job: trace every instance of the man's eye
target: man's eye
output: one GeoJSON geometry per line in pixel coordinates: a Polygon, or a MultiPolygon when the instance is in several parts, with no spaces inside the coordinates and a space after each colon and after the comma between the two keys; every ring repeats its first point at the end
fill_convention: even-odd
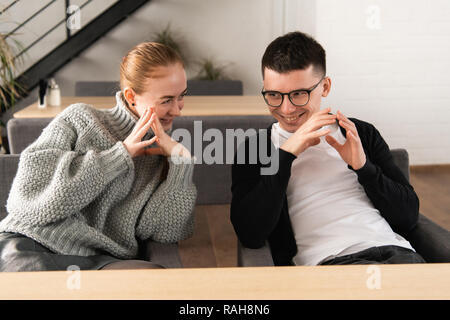
{"type": "Polygon", "coordinates": [[[167,104],[171,102],[171,99],[170,99],[163,101],[162,104],[167,104]]]}

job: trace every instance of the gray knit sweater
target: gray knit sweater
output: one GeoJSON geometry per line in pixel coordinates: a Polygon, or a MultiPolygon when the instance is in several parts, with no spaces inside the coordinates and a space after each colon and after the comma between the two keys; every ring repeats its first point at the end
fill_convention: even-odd
{"type": "MultiPolygon", "coordinates": [[[[122,143],[130,133],[138,119],[125,107],[119,91],[116,95],[117,104],[114,108],[101,110],[80,103],[69,106],[48,125],[37,140],[22,152],[17,173],[7,201],[7,216],[0,224],[0,231],[15,232],[28,236],[57,253],[86,256],[107,253],[122,259],[136,258],[138,251],[138,239],[169,243],[190,237],[193,232],[193,210],[197,192],[192,180],[194,159],[184,160],[167,158],[168,166],[167,177],[162,174],[166,158],[160,155],[131,157],[122,143]]],[[[143,138],[148,140],[150,132],[143,138]]]]}

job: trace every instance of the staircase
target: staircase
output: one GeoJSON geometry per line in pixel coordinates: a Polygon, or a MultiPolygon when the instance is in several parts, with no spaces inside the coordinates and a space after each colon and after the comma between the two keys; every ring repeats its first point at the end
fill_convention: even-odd
{"type": "Polygon", "coordinates": [[[17,53],[16,59],[23,55],[28,56],[25,60],[31,63],[16,79],[28,92],[38,86],[40,80],[48,78],[90,46],[150,0],[122,0],[116,1],[100,0],[87,0],[83,1],[67,0],[50,0],[42,1],[16,0],[2,5],[0,12],[0,18],[8,17],[12,20],[19,15],[29,14],[21,23],[13,24],[7,36],[19,38],[24,47],[22,51],[17,53]],[[46,31],[38,35],[33,30],[38,28],[46,31]]]}

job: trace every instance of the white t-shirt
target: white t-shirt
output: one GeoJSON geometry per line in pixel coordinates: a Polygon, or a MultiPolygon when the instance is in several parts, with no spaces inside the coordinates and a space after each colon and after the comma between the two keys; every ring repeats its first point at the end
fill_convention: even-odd
{"type": "MultiPolygon", "coordinates": [[[[287,189],[287,197],[290,219],[293,229],[298,250],[297,254],[292,261],[297,265],[316,265],[323,261],[339,256],[355,253],[376,246],[395,245],[414,250],[408,241],[393,231],[387,222],[373,205],[358,181],[356,173],[349,169],[336,150],[322,137],[320,144],[308,148],[293,161],[290,178],[287,189]]],[[[272,127],[271,135],[273,144],[278,148],[293,134],[282,129],[276,122],[272,127]]],[[[342,145],[346,140],[337,125],[326,126],[331,129],[330,134],[342,145]]]]}

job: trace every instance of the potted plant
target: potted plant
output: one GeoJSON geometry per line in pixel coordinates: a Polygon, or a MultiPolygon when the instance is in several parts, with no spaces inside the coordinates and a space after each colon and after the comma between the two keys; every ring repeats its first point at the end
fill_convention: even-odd
{"type": "Polygon", "coordinates": [[[242,82],[238,80],[231,80],[225,73],[226,65],[218,65],[210,58],[205,58],[198,62],[200,69],[196,77],[192,79],[188,80],[188,91],[190,95],[242,95],[243,93],[242,82]]]}
{"type": "Polygon", "coordinates": [[[188,61],[182,49],[183,45],[182,47],[180,40],[178,38],[171,29],[170,23],[169,22],[165,29],[162,30],[158,32],[153,33],[152,36],[152,41],[166,45],[174,50],[179,54],[183,61],[187,67],[188,61]]]}
{"type": "MultiPolygon", "coordinates": [[[[210,58],[201,60],[196,64],[200,67],[199,73],[192,79],[188,80],[188,95],[243,95],[242,81],[232,80],[227,77],[225,73],[226,65],[218,65],[210,58]]],[[[170,22],[164,30],[152,34],[152,41],[164,44],[172,48],[179,53],[184,62],[185,66],[187,67],[189,61],[186,57],[184,48],[179,39],[171,29],[170,22]]]]}
{"type": "MultiPolygon", "coordinates": [[[[23,63],[22,57],[16,58],[15,55],[15,51],[24,49],[21,43],[13,39],[10,34],[4,33],[0,33],[0,58],[1,62],[0,73],[0,116],[9,109],[14,106],[18,98],[22,96],[25,92],[24,88],[15,80],[18,66],[23,63]]],[[[5,153],[6,151],[4,147],[2,135],[2,128],[6,125],[0,119],[0,153],[5,153]]]]}

